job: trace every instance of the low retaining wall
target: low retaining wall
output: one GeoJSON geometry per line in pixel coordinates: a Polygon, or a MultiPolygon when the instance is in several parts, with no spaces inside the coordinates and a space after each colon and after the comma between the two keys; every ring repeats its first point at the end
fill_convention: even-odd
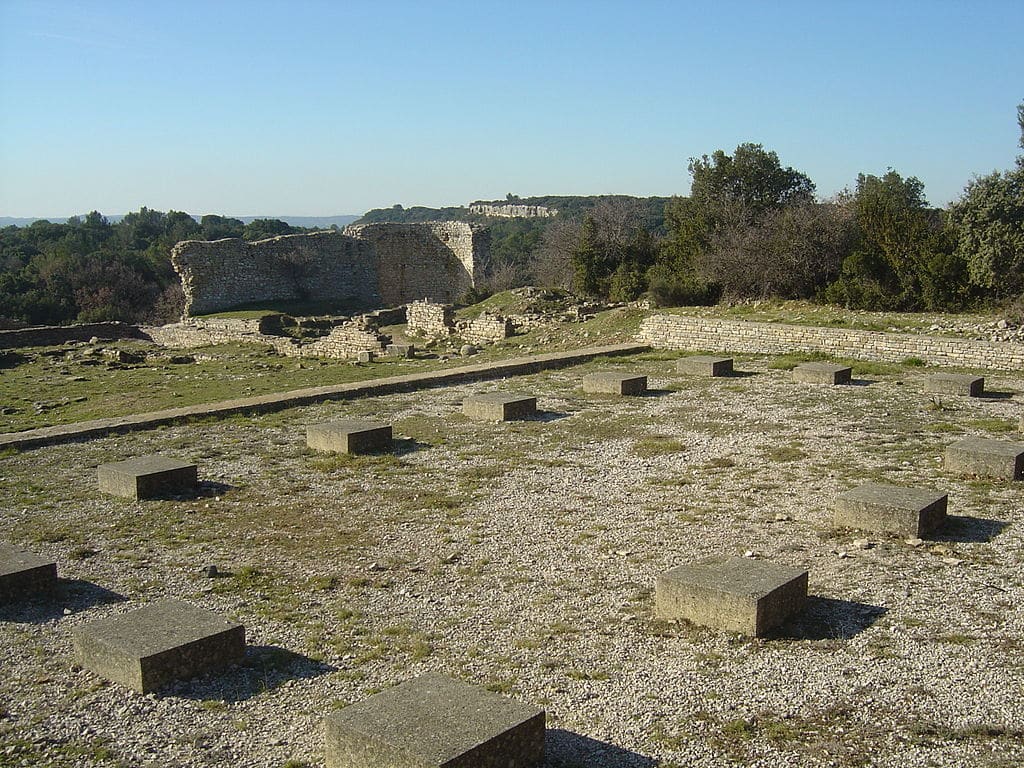
{"type": "Polygon", "coordinates": [[[103,322],[65,326],[35,326],[27,328],[0,331],[0,349],[9,349],[36,346],[50,346],[63,344],[72,341],[87,341],[94,337],[105,339],[145,338],[137,326],[119,322],[103,322]]]}
{"type": "Polygon", "coordinates": [[[741,353],[778,354],[796,352],[823,353],[839,357],[899,363],[908,358],[919,358],[929,365],[1018,371],[1024,368],[1024,345],[1006,342],[993,342],[936,336],[711,319],[678,315],[656,314],[643,319],[639,335],[640,340],[656,348],[689,350],[726,351],[741,353]]]}

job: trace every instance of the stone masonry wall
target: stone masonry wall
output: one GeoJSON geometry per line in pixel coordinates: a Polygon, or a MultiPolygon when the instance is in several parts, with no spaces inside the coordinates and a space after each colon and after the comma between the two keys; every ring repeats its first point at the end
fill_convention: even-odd
{"type": "Polygon", "coordinates": [[[466,326],[458,330],[463,339],[472,344],[481,344],[492,343],[503,340],[513,335],[514,331],[513,324],[509,319],[499,315],[484,313],[464,325],[466,326]]]}
{"type": "Polygon", "coordinates": [[[406,312],[408,333],[430,339],[439,338],[445,338],[451,335],[454,329],[454,309],[450,305],[440,304],[424,301],[415,301],[408,305],[406,312]]]}
{"type": "Polygon", "coordinates": [[[486,258],[489,244],[489,234],[486,228],[462,222],[428,222],[408,224],[382,223],[351,225],[344,232],[371,245],[374,253],[379,293],[385,306],[395,306],[419,299],[428,299],[435,302],[452,303],[474,286],[486,258]]]}
{"type": "Polygon", "coordinates": [[[557,215],[557,210],[537,205],[515,204],[492,204],[474,203],[469,206],[470,212],[475,214],[494,217],[511,218],[545,218],[557,215]]]}
{"type": "Polygon", "coordinates": [[[173,248],[171,256],[172,264],[181,277],[185,298],[185,315],[204,314],[262,301],[334,301],[351,305],[368,307],[381,305],[371,244],[336,232],[320,232],[309,234],[281,236],[254,242],[234,238],[215,241],[182,241],[173,248]]]}
{"type": "Polygon", "coordinates": [[[909,358],[919,358],[929,365],[1017,371],[1024,368],[1024,345],[1006,342],[990,342],[948,337],[866,331],[687,317],[678,315],[656,314],[643,319],[638,339],[658,348],[769,354],[781,354],[793,352],[818,352],[846,358],[894,362],[899,362],[909,358]]]}
{"type": "Polygon", "coordinates": [[[0,331],[0,349],[10,349],[23,347],[60,345],[72,341],[87,341],[94,337],[106,339],[144,338],[137,326],[116,322],[102,322],[64,326],[35,326],[27,328],[0,331]]]}

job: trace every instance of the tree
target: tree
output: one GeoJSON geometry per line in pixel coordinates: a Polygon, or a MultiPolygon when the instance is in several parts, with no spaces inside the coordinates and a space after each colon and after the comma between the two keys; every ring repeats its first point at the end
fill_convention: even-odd
{"type": "Polygon", "coordinates": [[[205,215],[200,219],[201,234],[204,240],[215,240],[229,238],[242,238],[245,224],[237,219],[215,215],[205,215]]]}
{"type": "Polygon", "coordinates": [[[813,201],[815,186],[808,176],[790,167],[783,168],[776,153],[764,150],[761,144],[745,143],[739,145],[731,156],[720,150],[700,158],[690,158],[689,169],[692,177],[691,198],[697,206],[705,208],[717,205],[742,203],[751,216],[792,203],[813,201]]]}
{"type": "Polygon", "coordinates": [[[254,241],[284,235],[292,234],[300,230],[279,219],[255,219],[243,228],[242,238],[248,241],[254,241]]]}

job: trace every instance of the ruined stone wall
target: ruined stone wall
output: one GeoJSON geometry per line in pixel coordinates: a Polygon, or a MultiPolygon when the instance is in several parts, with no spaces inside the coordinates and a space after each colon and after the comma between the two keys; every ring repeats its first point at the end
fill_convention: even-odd
{"type": "Polygon", "coordinates": [[[557,211],[544,206],[519,204],[488,204],[476,203],[469,206],[470,212],[475,214],[494,217],[511,218],[545,218],[557,215],[557,211]]]}
{"type": "Polygon", "coordinates": [[[908,358],[919,358],[929,365],[1017,371],[1024,367],[1024,344],[900,333],[893,333],[697,318],[677,315],[659,314],[646,317],[642,323],[638,339],[658,348],[768,354],[781,354],[795,352],[819,352],[839,357],[900,363],[908,358]]]}
{"type": "Polygon", "coordinates": [[[64,326],[34,326],[26,328],[0,331],[0,349],[8,349],[24,347],[58,345],[73,341],[87,341],[94,337],[105,339],[145,338],[138,327],[120,322],[102,322],[64,326]]]}
{"type": "Polygon", "coordinates": [[[424,301],[415,301],[408,305],[406,313],[407,321],[407,332],[412,335],[421,336],[429,339],[440,338],[445,338],[451,335],[455,327],[454,316],[454,309],[450,305],[440,304],[424,301]]]}
{"type": "Polygon", "coordinates": [[[487,256],[490,235],[485,228],[461,222],[429,222],[408,224],[382,223],[351,225],[344,232],[370,245],[374,254],[379,293],[385,306],[394,306],[421,299],[450,304],[475,285],[487,256]]]}
{"type": "Polygon", "coordinates": [[[372,248],[369,243],[337,232],[281,236],[253,242],[233,238],[216,241],[184,241],[177,244],[171,254],[172,264],[181,277],[185,298],[185,316],[210,313],[248,304],[272,301],[332,301],[351,306],[379,306],[381,302],[372,248]]]}
{"type": "Polygon", "coordinates": [[[459,333],[465,341],[474,344],[485,344],[501,341],[513,335],[514,331],[513,324],[509,319],[499,315],[487,313],[483,313],[459,329],[459,333]]]}

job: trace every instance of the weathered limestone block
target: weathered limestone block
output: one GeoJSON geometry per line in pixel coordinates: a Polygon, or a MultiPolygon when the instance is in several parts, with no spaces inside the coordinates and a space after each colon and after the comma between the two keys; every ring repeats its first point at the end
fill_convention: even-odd
{"type": "Polygon", "coordinates": [[[413,345],[405,344],[388,344],[386,347],[386,353],[388,356],[402,358],[414,358],[415,349],[413,345]]]}
{"type": "Polygon", "coordinates": [[[1002,479],[1015,480],[1024,478],[1024,443],[1003,441],[981,438],[965,438],[947,447],[945,454],[945,469],[963,474],[986,476],[1002,479]]]}
{"type": "Polygon", "coordinates": [[[792,374],[793,381],[807,383],[827,385],[836,385],[850,383],[852,372],[850,367],[835,364],[819,362],[810,362],[798,365],[793,369],[792,374]]]}
{"type": "Polygon", "coordinates": [[[511,320],[503,316],[489,313],[484,313],[471,321],[457,328],[462,337],[468,342],[474,344],[484,344],[498,342],[510,337],[514,334],[515,329],[511,320]]]}
{"type": "Polygon", "coordinates": [[[808,572],[800,569],[744,558],[731,558],[722,563],[679,566],[658,576],[656,583],[655,604],[657,617],[667,619],[683,619],[699,625],[756,636],[762,636],[801,610],[806,600],[808,572]]]}
{"type": "Polygon", "coordinates": [[[647,377],[643,375],[632,375],[613,372],[597,372],[584,375],[582,385],[583,391],[587,393],[603,393],[619,395],[640,395],[647,391],[647,377]]]}
{"type": "Polygon", "coordinates": [[[473,419],[493,421],[504,421],[530,418],[536,414],[536,398],[520,395],[514,395],[499,393],[490,393],[470,396],[463,401],[463,413],[473,419]]]}
{"type": "Polygon", "coordinates": [[[984,378],[976,376],[940,373],[928,376],[925,380],[925,392],[928,393],[960,395],[974,397],[980,397],[984,392],[984,378]]]}
{"type": "Polygon", "coordinates": [[[197,465],[172,458],[158,455],[133,458],[122,462],[99,465],[98,470],[99,491],[135,500],[177,494],[193,492],[197,485],[197,465]]]}
{"type": "Polygon", "coordinates": [[[155,692],[171,681],[190,678],[241,661],[245,653],[245,627],[215,613],[179,600],[167,599],[119,616],[95,621],[73,630],[73,639],[77,657],[82,666],[103,677],[143,693],[155,692]]]}
{"type": "Polygon", "coordinates": [[[686,357],[677,360],[676,368],[677,372],[687,374],[714,377],[730,376],[733,372],[733,358],[699,355],[686,357]]]}
{"type": "Polygon", "coordinates": [[[307,444],[309,448],[322,451],[361,454],[389,450],[392,443],[392,425],[372,422],[349,420],[342,420],[307,426],[307,444]]]}
{"type": "Polygon", "coordinates": [[[324,721],[326,762],[327,768],[501,768],[528,768],[543,761],[545,740],[545,712],[541,710],[439,674],[427,674],[376,694],[329,715],[324,721]]]}
{"type": "Polygon", "coordinates": [[[425,301],[413,301],[407,308],[407,329],[408,333],[430,339],[439,338],[446,338],[451,335],[455,328],[454,309],[451,305],[433,303],[425,301]]]}
{"type": "Polygon", "coordinates": [[[57,568],[55,562],[7,544],[0,544],[0,602],[12,602],[44,594],[52,590],[57,585],[57,568]]]}
{"type": "Polygon", "coordinates": [[[868,483],[841,494],[837,498],[834,516],[834,522],[837,527],[847,527],[919,537],[942,526],[946,520],[948,495],[937,491],[868,483]]]}

